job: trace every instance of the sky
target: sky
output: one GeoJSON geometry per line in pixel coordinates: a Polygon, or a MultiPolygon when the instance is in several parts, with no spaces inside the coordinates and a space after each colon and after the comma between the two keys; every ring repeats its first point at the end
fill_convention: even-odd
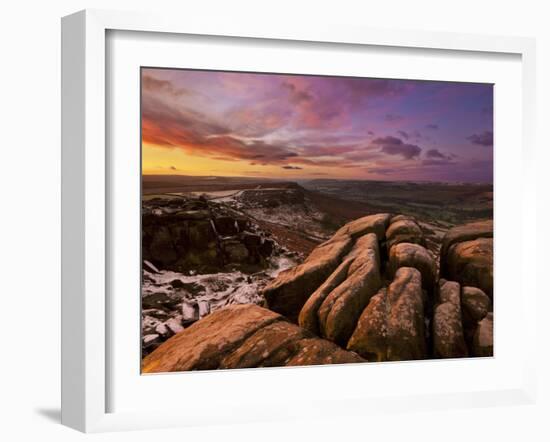
{"type": "Polygon", "coordinates": [[[459,182],[493,182],[493,86],[489,84],[344,77],[142,68],[142,101],[141,105],[142,131],[142,173],[147,174],[164,174],[262,177],[293,180],[314,179],[342,179],[459,182]]]}

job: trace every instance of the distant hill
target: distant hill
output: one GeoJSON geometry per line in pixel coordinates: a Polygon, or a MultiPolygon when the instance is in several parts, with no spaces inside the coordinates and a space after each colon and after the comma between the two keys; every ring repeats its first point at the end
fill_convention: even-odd
{"type": "Polygon", "coordinates": [[[217,191],[235,189],[242,189],[263,188],[267,186],[274,187],[288,188],[298,185],[295,183],[274,179],[268,179],[253,177],[230,177],[208,176],[170,175],[142,175],[142,189],[144,194],[184,192],[211,191],[217,191]]]}

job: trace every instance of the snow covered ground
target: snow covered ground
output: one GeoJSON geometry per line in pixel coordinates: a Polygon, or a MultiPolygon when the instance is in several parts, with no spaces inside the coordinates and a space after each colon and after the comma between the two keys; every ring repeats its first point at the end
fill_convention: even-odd
{"type": "Polygon", "coordinates": [[[212,312],[230,305],[251,303],[261,305],[265,302],[261,290],[282,271],[294,266],[298,263],[290,257],[283,255],[271,258],[268,268],[261,272],[249,275],[236,270],[232,272],[209,274],[184,274],[171,271],[160,271],[148,262],[144,262],[142,290],[142,349],[145,356],[165,340],[212,312]]]}

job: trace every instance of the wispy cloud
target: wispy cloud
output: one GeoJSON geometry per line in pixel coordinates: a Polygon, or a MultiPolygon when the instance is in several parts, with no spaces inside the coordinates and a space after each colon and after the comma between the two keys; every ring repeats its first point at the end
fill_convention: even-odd
{"type": "MultiPolygon", "coordinates": [[[[480,118],[480,109],[492,109],[492,89],[488,86],[451,83],[317,76],[264,74],[160,69],[144,69],[142,75],[142,140],[144,144],[144,162],[155,152],[147,146],[163,149],[162,157],[148,162],[155,166],[168,159],[173,166],[167,170],[186,173],[185,156],[201,157],[226,164],[227,173],[245,170],[256,173],[278,170],[296,171],[297,176],[321,174],[362,177],[371,173],[399,178],[405,170],[421,179],[430,175],[435,168],[454,164],[459,172],[467,167],[462,150],[473,149],[472,145],[492,146],[492,122],[490,118],[480,118]],[[466,137],[473,127],[481,127],[486,124],[487,129],[466,137]]],[[[492,150],[479,149],[478,156],[492,162],[492,150]]]]}

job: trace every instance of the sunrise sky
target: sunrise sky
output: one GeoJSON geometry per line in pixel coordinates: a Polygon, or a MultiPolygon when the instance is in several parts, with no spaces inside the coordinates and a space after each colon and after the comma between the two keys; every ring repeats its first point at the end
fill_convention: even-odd
{"type": "Polygon", "coordinates": [[[378,79],[222,72],[142,68],[142,156],[144,174],[171,174],[263,177],[291,179],[340,178],[349,179],[493,182],[493,86],[488,84],[479,84],[378,79]]]}

